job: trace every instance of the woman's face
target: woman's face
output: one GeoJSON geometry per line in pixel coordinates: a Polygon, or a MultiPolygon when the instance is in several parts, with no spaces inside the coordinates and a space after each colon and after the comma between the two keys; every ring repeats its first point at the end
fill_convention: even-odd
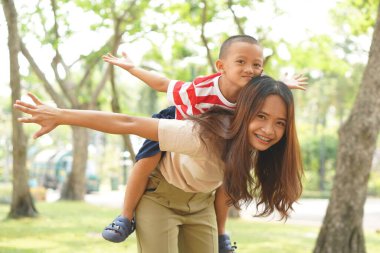
{"type": "Polygon", "coordinates": [[[277,143],[282,137],[286,129],[287,119],[287,110],[286,105],[282,98],[277,95],[269,95],[265,100],[262,107],[259,111],[257,115],[253,118],[249,124],[248,129],[248,136],[250,145],[256,150],[263,151],[269,148],[273,145],[277,143]]]}

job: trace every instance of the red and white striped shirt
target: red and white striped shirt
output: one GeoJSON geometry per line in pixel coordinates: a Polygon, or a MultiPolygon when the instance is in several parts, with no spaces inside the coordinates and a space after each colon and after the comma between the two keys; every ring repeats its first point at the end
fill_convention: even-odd
{"type": "Polygon", "coordinates": [[[187,82],[175,80],[170,81],[167,92],[167,97],[170,103],[172,103],[176,108],[176,119],[184,119],[191,115],[197,115],[203,113],[213,106],[218,105],[230,109],[235,109],[236,104],[228,101],[222,94],[219,88],[218,81],[220,77],[221,73],[217,73],[207,76],[197,77],[191,82],[187,82]]]}

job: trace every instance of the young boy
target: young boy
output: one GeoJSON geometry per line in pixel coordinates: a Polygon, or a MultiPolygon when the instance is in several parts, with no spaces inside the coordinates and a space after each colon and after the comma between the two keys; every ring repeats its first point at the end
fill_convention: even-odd
{"type": "MultiPolygon", "coordinates": [[[[218,73],[203,77],[198,77],[191,82],[175,81],[135,66],[124,52],[122,58],[118,58],[110,54],[103,56],[104,61],[123,68],[153,88],[158,91],[167,92],[167,97],[175,106],[162,111],[153,117],[166,118],[184,119],[191,115],[197,115],[216,105],[234,109],[237,96],[242,88],[246,85],[251,78],[263,74],[263,51],[255,38],[245,35],[237,35],[229,38],[222,44],[216,65],[218,73]]],[[[118,217],[108,226],[103,230],[103,237],[107,240],[114,242],[120,242],[126,239],[134,230],[134,224],[133,213],[139,201],[145,190],[149,175],[156,167],[161,157],[161,152],[158,147],[158,143],[146,140],[136,157],[136,163],[129,177],[125,193],[122,215],[118,217]]],[[[229,237],[225,233],[225,227],[228,211],[228,197],[221,185],[216,191],[215,200],[215,207],[217,219],[219,239],[219,253],[234,252],[234,248],[231,244],[229,237]]],[[[305,78],[299,76],[295,79],[288,82],[288,86],[292,88],[305,89],[301,86],[305,83],[305,78]]]]}

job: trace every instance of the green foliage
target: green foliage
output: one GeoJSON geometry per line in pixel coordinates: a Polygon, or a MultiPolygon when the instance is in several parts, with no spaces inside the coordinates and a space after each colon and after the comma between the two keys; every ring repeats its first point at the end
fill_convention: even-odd
{"type": "Polygon", "coordinates": [[[326,129],[323,127],[318,127],[314,130],[312,125],[306,128],[303,124],[302,135],[300,142],[301,148],[306,180],[305,185],[306,190],[318,191],[319,189],[320,180],[318,172],[321,167],[321,160],[324,160],[325,174],[326,176],[323,183],[325,184],[326,189],[330,189],[332,185],[332,180],[335,173],[336,161],[338,138],[337,133],[331,129],[326,129]]]}
{"type": "Polygon", "coordinates": [[[192,50],[186,47],[186,44],[188,43],[182,43],[185,41],[177,41],[179,40],[175,41],[172,47],[172,54],[174,59],[181,59],[192,56],[195,52],[192,50]]]}
{"type": "Polygon", "coordinates": [[[376,18],[377,10],[380,4],[378,0],[347,0],[338,2],[337,6],[332,12],[334,18],[337,25],[343,28],[345,24],[349,25],[351,34],[356,36],[367,33],[369,29],[373,28],[375,23],[376,18]]]}
{"type": "Polygon", "coordinates": [[[376,197],[380,196],[380,171],[378,167],[377,170],[373,170],[371,171],[369,180],[368,185],[368,194],[371,196],[376,196],[376,197]]]}
{"type": "MultiPolygon", "coordinates": [[[[0,204],[10,204],[11,200],[12,190],[12,185],[9,183],[1,183],[2,181],[2,176],[0,172],[0,204]]],[[[4,171],[2,170],[0,170],[0,171],[4,171]]]]}

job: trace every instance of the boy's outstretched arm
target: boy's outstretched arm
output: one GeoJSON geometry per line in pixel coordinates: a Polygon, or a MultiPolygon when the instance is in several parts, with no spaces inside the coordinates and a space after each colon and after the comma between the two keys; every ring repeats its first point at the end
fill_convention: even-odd
{"type": "Polygon", "coordinates": [[[104,61],[127,70],[130,73],[144,82],[152,88],[157,91],[165,92],[167,91],[170,80],[167,78],[151,71],[146,70],[142,68],[135,66],[134,64],[125,52],[122,52],[123,57],[119,58],[111,54],[110,53],[102,57],[104,61]]]}
{"type": "Polygon", "coordinates": [[[156,141],[158,140],[158,119],[150,118],[128,116],[128,115],[116,113],[90,110],[76,110],[56,108],[45,104],[32,94],[28,93],[29,96],[35,104],[31,104],[18,100],[14,103],[14,108],[30,115],[31,117],[18,118],[19,122],[26,123],[34,123],[41,126],[40,130],[34,134],[33,138],[37,138],[48,133],[60,125],[69,125],[83,127],[107,133],[116,134],[132,134],[156,141]]]}
{"type": "Polygon", "coordinates": [[[285,76],[280,79],[283,82],[290,88],[288,89],[295,89],[306,90],[306,87],[304,87],[308,84],[307,80],[309,79],[302,74],[295,75],[289,78],[286,73],[285,76]]]}

